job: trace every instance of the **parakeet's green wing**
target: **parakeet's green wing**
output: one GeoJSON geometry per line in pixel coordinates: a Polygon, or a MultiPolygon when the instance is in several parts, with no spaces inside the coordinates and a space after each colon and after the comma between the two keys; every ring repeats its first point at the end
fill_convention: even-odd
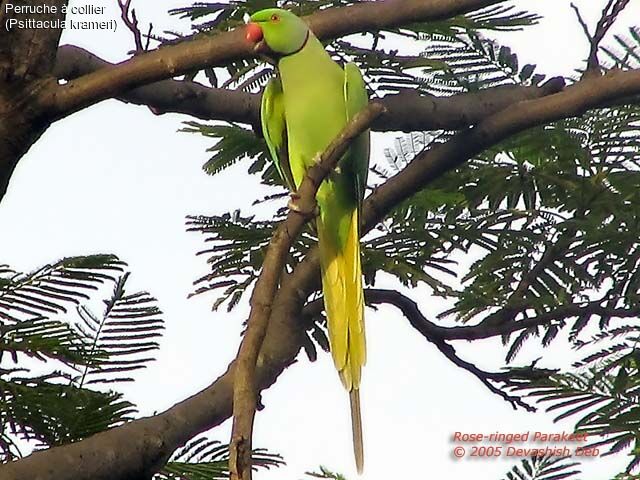
{"type": "MultiPolygon", "coordinates": [[[[352,63],[347,63],[344,67],[345,75],[344,92],[347,117],[347,121],[350,121],[355,115],[366,107],[369,100],[364,80],[360,71],[356,64],[352,63]]],[[[364,196],[368,173],[369,153],[370,143],[368,129],[352,144],[350,151],[351,161],[354,169],[354,173],[359,206],[364,196]]]]}
{"type": "Polygon", "coordinates": [[[264,137],[277,170],[285,184],[291,191],[295,191],[294,183],[290,168],[289,161],[287,141],[287,134],[283,93],[281,83],[279,78],[275,77],[269,80],[266,86],[262,97],[261,106],[261,124],[264,137]]]}

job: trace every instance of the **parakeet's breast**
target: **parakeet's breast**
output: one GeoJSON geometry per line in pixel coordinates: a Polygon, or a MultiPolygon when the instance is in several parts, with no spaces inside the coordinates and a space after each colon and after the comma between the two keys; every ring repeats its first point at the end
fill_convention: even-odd
{"type": "Polygon", "coordinates": [[[314,158],[318,153],[322,153],[329,144],[340,132],[346,123],[346,112],[344,96],[344,73],[341,67],[332,61],[319,41],[311,34],[305,47],[298,53],[280,60],[279,67],[285,102],[285,113],[287,126],[289,159],[295,183],[299,186],[304,176],[304,172],[313,162],[314,158]]]}

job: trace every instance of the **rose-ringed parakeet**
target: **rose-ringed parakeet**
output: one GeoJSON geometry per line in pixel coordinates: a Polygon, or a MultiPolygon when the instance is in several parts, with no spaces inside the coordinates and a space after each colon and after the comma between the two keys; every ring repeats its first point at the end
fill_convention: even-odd
{"type": "MultiPolygon", "coordinates": [[[[352,118],[368,104],[368,96],[362,76],[356,64],[349,63],[342,67],[333,61],[305,22],[290,12],[279,9],[267,9],[255,13],[247,27],[247,38],[276,61],[278,76],[270,80],[264,91],[261,104],[261,118],[263,134],[278,171],[292,193],[300,186],[306,171],[352,118]]],[[[362,366],[365,362],[364,304],[359,241],[359,209],[364,193],[369,161],[369,135],[368,131],[355,140],[336,168],[321,185],[316,196],[319,211],[316,222],[319,244],[323,294],[332,356],[344,386],[350,395],[354,449],[357,469],[361,473],[363,465],[362,429],[359,393],[362,366]]]]}

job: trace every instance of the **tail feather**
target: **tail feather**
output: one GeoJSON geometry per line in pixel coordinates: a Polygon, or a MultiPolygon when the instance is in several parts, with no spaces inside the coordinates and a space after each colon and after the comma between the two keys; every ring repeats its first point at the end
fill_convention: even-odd
{"type": "Polygon", "coordinates": [[[322,280],[325,308],[327,315],[330,345],[334,363],[348,391],[359,387],[362,368],[366,361],[366,348],[364,318],[364,302],[358,229],[358,212],[355,208],[348,214],[351,218],[349,229],[344,246],[336,245],[335,236],[322,221],[320,216],[318,220],[318,230],[322,269],[322,280]]]}
{"type": "Polygon", "coordinates": [[[350,398],[353,445],[356,466],[358,474],[362,474],[364,465],[364,450],[363,441],[362,422],[359,389],[355,388],[349,392],[350,398]]]}
{"type": "Polygon", "coordinates": [[[351,212],[346,213],[350,218],[349,228],[344,242],[336,241],[337,237],[322,220],[322,216],[318,218],[318,231],[322,272],[322,280],[325,308],[327,315],[330,345],[334,363],[344,386],[350,395],[354,451],[358,473],[363,470],[363,446],[359,391],[362,368],[366,361],[366,349],[364,319],[364,300],[360,254],[358,209],[354,208],[351,212]]]}

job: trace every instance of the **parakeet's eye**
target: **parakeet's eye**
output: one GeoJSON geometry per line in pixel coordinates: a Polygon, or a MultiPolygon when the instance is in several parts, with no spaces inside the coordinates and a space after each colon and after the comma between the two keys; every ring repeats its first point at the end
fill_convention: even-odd
{"type": "Polygon", "coordinates": [[[275,22],[279,21],[279,16],[277,14],[273,14],[271,17],[271,21],[275,22]]]}

